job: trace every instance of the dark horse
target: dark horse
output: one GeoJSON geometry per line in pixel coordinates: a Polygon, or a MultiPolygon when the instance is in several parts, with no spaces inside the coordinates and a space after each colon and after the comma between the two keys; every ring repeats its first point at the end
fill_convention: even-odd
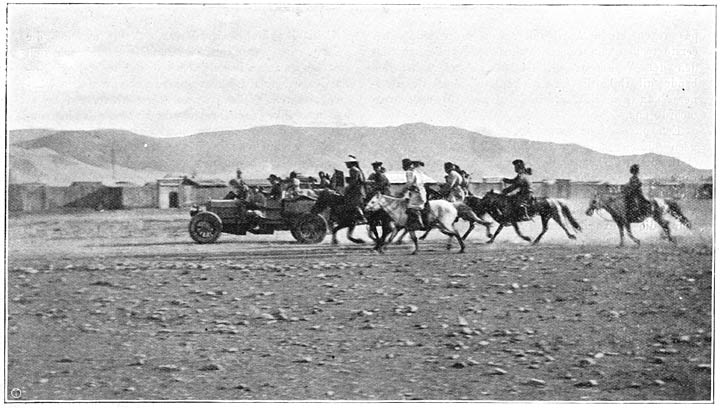
{"type": "MultiPolygon", "coordinates": [[[[475,213],[481,216],[487,212],[499,225],[497,229],[488,243],[492,243],[500,232],[505,226],[512,225],[519,236],[526,241],[531,241],[530,237],[523,235],[519,229],[518,224],[523,218],[512,203],[512,198],[491,190],[482,197],[470,196],[465,201],[475,213]]],[[[565,216],[574,230],[581,231],[581,227],[572,215],[566,202],[561,199],[541,197],[534,200],[528,207],[528,215],[532,218],[539,215],[542,221],[542,231],[531,244],[536,245],[547,231],[549,219],[553,219],[565,232],[570,239],[576,239],[575,235],[567,229],[562,221],[561,214],[565,216]]]]}
{"type": "MultiPolygon", "coordinates": [[[[365,243],[362,239],[354,238],[352,234],[359,221],[353,206],[347,204],[344,196],[331,189],[316,190],[318,197],[315,204],[311,209],[311,213],[318,214],[329,208],[329,217],[328,222],[332,232],[332,245],[338,245],[336,234],[340,229],[347,228],[347,238],[352,242],[358,244],[365,243]]],[[[382,252],[382,245],[387,237],[393,230],[392,221],[388,214],[383,211],[369,212],[365,214],[368,221],[369,235],[375,242],[375,249],[382,252]],[[378,235],[377,226],[382,226],[382,235],[378,235]]]]}
{"type": "Polygon", "coordinates": [[[677,202],[671,199],[653,198],[650,202],[650,210],[643,213],[627,211],[623,195],[614,195],[607,194],[603,195],[596,195],[591,201],[586,213],[590,217],[595,212],[602,209],[608,212],[615,222],[619,230],[620,236],[620,246],[624,246],[624,230],[627,230],[628,235],[635,243],[639,245],[641,241],[634,237],[631,231],[631,223],[638,223],[642,222],[649,217],[652,217],[662,228],[667,239],[672,243],[676,243],[676,239],[671,236],[668,221],[664,219],[664,214],[670,214],[690,230],[691,226],[690,221],[684,216],[677,202]]]}

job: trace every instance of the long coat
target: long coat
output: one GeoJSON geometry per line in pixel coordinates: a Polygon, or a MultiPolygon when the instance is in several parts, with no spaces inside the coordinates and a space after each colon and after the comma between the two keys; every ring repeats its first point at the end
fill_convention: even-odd
{"type": "Polygon", "coordinates": [[[503,194],[510,195],[515,195],[519,200],[524,202],[529,200],[532,196],[532,192],[531,185],[528,179],[522,174],[518,174],[515,178],[511,179],[505,178],[502,181],[511,185],[502,190],[503,194]]]}
{"type": "Polygon", "coordinates": [[[427,200],[423,181],[419,173],[413,170],[408,170],[406,173],[406,183],[401,192],[408,197],[408,208],[413,209],[423,209],[427,200]]]}
{"type": "Polygon", "coordinates": [[[363,205],[366,193],[365,188],[365,177],[361,169],[356,166],[354,166],[349,169],[348,184],[345,191],[345,200],[348,205],[359,206],[363,205]]]}
{"type": "Polygon", "coordinates": [[[446,183],[445,187],[448,197],[448,201],[453,202],[460,202],[464,201],[465,197],[465,191],[462,186],[463,177],[455,170],[451,170],[446,176],[446,183]]]}
{"type": "Polygon", "coordinates": [[[378,192],[384,195],[390,195],[390,184],[389,180],[385,174],[375,172],[368,177],[368,195],[370,196],[374,195],[378,192]]]}

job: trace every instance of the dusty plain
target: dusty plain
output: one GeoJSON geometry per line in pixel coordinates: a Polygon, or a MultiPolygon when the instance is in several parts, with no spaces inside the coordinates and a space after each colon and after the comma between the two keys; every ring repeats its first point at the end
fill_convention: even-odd
{"type": "MultiPolygon", "coordinates": [[[[6,401],[131,400],[283,400],[670,401],[712,401],[713,254],[712,201],[687,201],[681,203],[694,229],[670,223],[679,245],[660,240],[660,229],[654,225],[634,225],[643,245],[618,248],[617,228],[601,216],[586,217],[583,203],[572,203],[572,211],[583,227],[577,241],[569,241],[555,223],[538,246],[531,247],[506,228],[491,246],[478,229],[470,235],[466,254],[445,251],[445,238],[434,232],[421,246],[419,255],[410,256],[411,244],[391,245],[385,254],[372,253],[370,246],[349,244],[341,230],[341,245],[331,246],[329,237],[317,245],[297,245],[288,232],[259,236],[222,235],[216,244],[196,245],[187,234],[188,213],[183,210],[146,210],[10,215],[6,231],[6,401]]],[[[540,220],[522,225],[523,231],[536,236],[540,220]]]]}

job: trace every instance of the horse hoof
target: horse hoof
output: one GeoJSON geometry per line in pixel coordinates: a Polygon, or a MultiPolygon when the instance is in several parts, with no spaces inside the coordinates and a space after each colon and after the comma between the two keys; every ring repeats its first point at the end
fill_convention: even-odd
{"type": "Polygon", "coordinates": [[[465,249],[463,248],[459,250],[458,253],[465,253],[465,249]]]}
{"type": "Polygon", "coordinates": [[[485,243],[490,244],[491,244],[495,241],[491,239],[492,240],[489,240],[485,243]]]}
{"type": "Polygon", "coordinates": [[[568,237],[572,240],[576,240],[576,236],[575,235],[571,235],[568,237]]]}

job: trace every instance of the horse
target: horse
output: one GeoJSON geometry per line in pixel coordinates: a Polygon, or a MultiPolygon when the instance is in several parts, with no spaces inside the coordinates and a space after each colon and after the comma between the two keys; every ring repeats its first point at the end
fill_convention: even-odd
{"type": "MultiPolygon", "coordinates": [[[[432,200],[428,202],[429,211],[427,225],[427,229],[437,226],[439,230],[451,238],[455,237],[460,245],[460,249],[459,253],[463,253],[465,249],[464,243],[453,224],[458,215],[457,210],[450,202],[443,200],[432,200]]],[[[376,193],[365,206],[366,211],[377,211],[382,210],[387,213],[396,225],[400,227],[405,227],[408,220],[407,211],[407,200],[404,198],[398,198],[376,193]]],[[[418,248],[418,240],[414,230],[408,230],[414,245],[413,255],[417,254],[418,248]]],[[[451,241],[448,241],[447,249],[451,249],[451,241]]]]}
{"type": "Polygon", "coordinates": [[[586,216],[591,216],[596,212],[602,209],[608,212],[617,225],[620,236],[620,242],[619,247],[624,246],[624,230],[627,230],[628,236],[639,246],[641,241],[633,236],[631,229],[631,224],[644,222],[648,218],[652,217],[662,228],[667,239],[676,245],[676,240],[671,235],[668,221],[664,219],[664,214],[669,214],[675,218],[683,225],[689,229],[691,228],[691,223],[683,214],[679,205],[676,201],[671,199],[653,198],[650,202],[650,210],[643,213],[629,213],[626,207],[624,197],[620,194],[597,194],[591,201],[586,212],[586,216]]]}
{"type": "MultiPolygon", "coordinates": [[[[348,228],[347,237],[351,242],[358,244],[362,244],[366,241],[351,236],[354,230],[359,221],[354,211],[354,207],[346,204],[344,196],[331,189],[323,189],[317,191],[317,199],[310,212],[314,214],[318,214],[329,208],[329,218],[328,222],[331,228],[332,234],[332,244],[337,245],[338,243],[336,235],[339,230],[344,228],[348,228]]],[[[381,251],[382,244],[387,236],[391,233],[393,229],[390,217],[382,212],[368,212],[366,215],[370,231],[369,236],[375,240],[375,249],[381,251]],[[381,225],[383,232],[382,236],[377,235],[376,225],[381,225]]]]}
{"type": "MultiPolygon", "coordinates": [[[[476,222],[486,227],[486,235],[488,238],[492,238],[491,227],[492,223],[486,221],[479,217],[467,203],[468,199],[473,196],[468,195],[463,202],[451,202],[456,208],[458,212],[458,218],[466,221],[470,224],[468,229],[462,237],[463,242],[475,227],[476,222]]],[[[425,185],[428,200],[436,200],[445,199],[441,192],[433,188],[429,185],[425,185]]],[[[430,231],[428,230],[420,239],[424,239],[430,231]]]]}
{"type": "MultiPolygon", "coordinates": [[[[487,243],[492,243],[503,228],[508,225],[512,225],[518,235],[524,240],[530,242],[531,238],[524,235],[519,230],[518,223],[524,221],[511,202],[512,198],[491,190],[482,197],[469,196],[465,203],[478,215],[488,214],[500,225],[487,243]]],[[[539,235],[532,241],[532,245],[536,245],[547,231],[549,219],[553,219],[565,232],[569,239],[575,240],[576,236],[569,231],[562,221],[561,214],[565,216],[575,231],[582,231],[581,227],[571,213],[566,201],[562,199],[542,197],[534,200],[529,206],[528,215],[533,218],[540,214],[543,229],[539,235]]]]}

